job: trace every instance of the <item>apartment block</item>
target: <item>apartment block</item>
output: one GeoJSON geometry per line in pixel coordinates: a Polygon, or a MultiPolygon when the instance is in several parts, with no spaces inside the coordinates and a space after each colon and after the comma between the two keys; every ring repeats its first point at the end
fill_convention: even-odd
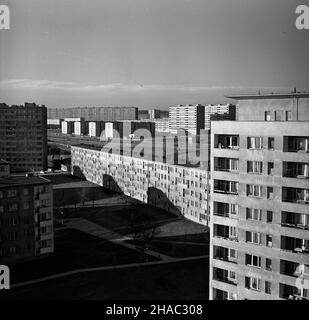
{"type": "Polygon", "coordinates": [[[53,119],[76,118],[83,118],[87,121],[106,121],[129,120],[134,120],[138,119],[138,108],[132,107],[72,107],[68,108],[47,108],[47,115],[48,119],[53,119]]]}
{"type": "Polygon", "coordinates": [[[50,181],[44,178],[36,176],[9,176],[0,178],[0,262],[9,265],[26,260],[36,258],[53,253],[54,248],[53,227],[53,207],[52,186],[50,181]]]}
{"type": "Polygon", "coordinates": [[[204,129],[205,125],[205,106],[198,104],[196,105],[183,105],[173,106],[169,107],[169,129],[170,133],[176,134],[179,129],[182,129],[193,135],[198,135],[201,129],[204,129]]]}
{"type": "Polygon", "coordinates": [[[71,146],[71,152],[72,174],[84,177],[89,181],[129,196],[149,204],[183,216],[188,219],[206,225],[208,224],[208,198],[209,194],[208,181],[208,172],[197,168],[186,167],[154,161],[128,156],[104,152],[98,148],[83,146],[71,146]]]}
{"type": "Polygon", "coordinates": [[[211,129],[211,121],[226,120],[236,120],[236,106],[231,104],[227,104],[223,105],[224,104],[220,104],[218,105],[206,105],[205,108],[205,129],[211,129]]]}
{"type": "Polygon", "coordinates": [[[293,93],[289,94],[251,95],[232,96],[238,101],[239,108],[238,121],[212,121],[211,126],[211,165],[210,228],[211,232],[210,253],[210,299],[251,300],[309,299],[309,288],[300,283],[308,283],[309,251],[309,94],[293,93]],[[305,282],[299,281],[304,278],[305,282]]]}
{"type": "Polygon", "coordinates": [[[47,166],[47,129],[46,106],[39,106],[33,103],[25,103],[25,105],[15,105],[9,106],[5,104],[0,104],[0,159],[3,159],[9,162],[12,172],[25,172],[33,170],[36,171],[46,170],[47,166]]]}
{"type": "Polygon", "coordinates": [[[103,130],[104,132],[105,128],[105,122],[101,121],[96,121],[92,122],[89,122],[89,136],[92,137],[100,137],[103,130]]]}

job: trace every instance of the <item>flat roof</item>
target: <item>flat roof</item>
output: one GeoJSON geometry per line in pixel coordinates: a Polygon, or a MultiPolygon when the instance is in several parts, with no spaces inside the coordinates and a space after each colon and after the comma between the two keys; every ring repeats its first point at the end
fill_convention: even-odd
{"type": "Polygon", "coordinates": [[[38,176],[15,176],[11,176],[0,178],[0,188],[10,187],[15,186],[37,185],[42,184],[47,184],[51,183],[51,181],[45,178],[38,176]]]}
{"type": "Polygon", "coordinates": [[[301,93],[302,92],[299,92],[295,93],[278,93],[258,94],[250,94],[230,95],[224,97],[236,100],[248,100],[267,99],[282,99],[301,98],[309,98],[309,92],[305,92],[301,93]]]}

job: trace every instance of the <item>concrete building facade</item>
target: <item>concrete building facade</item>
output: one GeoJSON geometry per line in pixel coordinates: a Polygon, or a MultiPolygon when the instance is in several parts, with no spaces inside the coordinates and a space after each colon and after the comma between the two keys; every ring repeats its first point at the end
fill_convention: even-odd
{"type": "Polygon", "coordinates": [[[74,107],[72,108],[47,108],[47,115],[48,119],[53,119],[76,118],[83,118],[87,121],[106,121],[129,120],[138,120],[138,108],[132,107],[74,107]]]}
{"type": "Polygon", "coordinates": [[[84,146],[71,146],[72,158],[72,174],[81,176],[92,182],[105,187],[125,194],[141,201],[176,214],[182,215],[186,218],[204,225],[208,225],[208,198],[209,194],[208,181],[208,172],[197,168],[193,168],[185,167],[138,158],[116,154],[104,152],[96,148],[84,146]]]}
{"type": "Polygon", "coordinates": [[[33,103],[25,103],[25,105],[18,106],[16,105],[9,106],[5,104],[0,104],[0,159],[3,159],[9,162],[12,172],[26,172],[32,170],[37,171],[46,170],[47,166],[47,127],[46,106],[39,106],[33,103]]]}
{"type": "Polygon", "coordinates": [[[0,262],[10,265],[15,263],[53,253],[54,249],[53,226],[53,207],[52,186],[50,181],[41,177],[35,176],[9,176],[0,178],[0,262]]]}
{"type": "Polygon", "coordinates": [[[196,105],[181,105],[173,106],[169,107],[169,129],[170,133],[176,134],[179,129],[183,129],[187,131],[191,134],[195,135],[199,134],[200,130],[205,128],[205,106],[198,104],[196,105]]]}
{"type": "MultiPolygon", "coordinates": [[[[309,176],[308,172],[309,160],[309,94],[296,94],[279,95],[235,96],[239,104],[239,121],[214,121],[211,125],[211,176],[210,227],[211,231],[210,254],[210,299],[248,300],[309,299],[309,288],[299,286],[298,280],[302,270],[309,269],[309,176]]],[[[305,275],[308,284],[309,274],[305,275]]]]}
{"type": "Polygon", "coordinates": [[[205,108],[205,129],[211,129],[211,121],[218,120],[236,120],[236,106],[231,104],[225,104],[227,105],[220,104],[218,105],[206,105],[205,108]]]}

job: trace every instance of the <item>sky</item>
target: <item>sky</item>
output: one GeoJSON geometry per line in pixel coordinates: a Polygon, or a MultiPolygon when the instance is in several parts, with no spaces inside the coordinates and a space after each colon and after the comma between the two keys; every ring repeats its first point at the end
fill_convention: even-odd
{"type": "Polygon", "coordinates": [[[137,0],[0,0],[0,4],[6,4],[10,7],[11,30],[0,30],[0,102],[15,104],[34,102],[51,107],[80,106],[136,106],[142,108],[166,108],[171,105],[190,103],[224,103],[228,101],[225,96],[233,93],[272,92],[289,92],[295,87],[302,91],[309,90],[309,30],[297,30],[295,26],[297,4],[306,4],[306,0],[137,0]]]}

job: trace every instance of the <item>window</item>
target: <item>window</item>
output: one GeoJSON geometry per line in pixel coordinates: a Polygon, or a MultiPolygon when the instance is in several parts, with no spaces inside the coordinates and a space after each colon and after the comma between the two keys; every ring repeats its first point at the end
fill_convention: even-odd
{"type": "Polygon", "coordinates": [[[237,228],[233,226],[230,226],[229,231],[229,237],[232,238],[237,238],[237,228]]]}
{"type": "Polygon", "coordinates": [[[290,111],[286,111],[286,121],[291,121],[292,119],[292,112],[290,111]]]}
{"type": "Polygon", "coordinates": [[[272,271],[272,260],[270,258],[266,258],[266,261],[265,266],[266,270],[271,271],[272,271]]]}
{"type": "Polygon", "coordinates": [[[247,144],[247,148],[250,149],[262,149],[263,147],[263,137],[248,137],[247,144]]]}
{"type": "Polygon", "coordinates": [[[271,119],[270,115],[270,111],[266,111],[265,114],[265,121],[270,121],[271,119]]]}
{"type": "Polygon", "coordinates": [[[262,210],[260,209],[247,208],[246,211],[246,219],[249,220],[254,220],[261,221],[262,219],[262,210]]]}
{"type": "Polygon", "coordinates": [[[25,210],[29,209],[29,202],[25,202],[23,207],[24,207],[25,210]]]}
{"type": "Polygon", "coordinates": [[[252,232],[246,231],[246,242],[257,244],[261,244],[260,243],[261,234],[257,232],[252,232]]]}
{"type": "Polygon", "coordinates": [[[272,162],[268,162],[267,167],[267,174],[269,175],[273,175],[274,174],[273,170],[274,172],[274,163],[272,162]]]}
{"type": "Polygon", "coordinates": [[[274,199],[274,192],[273,187],[267,187],[267,199],[272,200],[274,199]]]}
{"type": "Polygon", "coordinates": [[[271,223],[273,219],[273,212],[271,211],[267,211],[267,223],[271,223]]]}
{"type": "Polygon", "coordinates": [[[250,173],[262,174],[263,166],[263,162],[259,161],[247,161],[247,172],[250,173]]]}
{"type": "Polygon", "coordinates": [[[29,190],[28,189],[24,189],[24,194],[26,197],[29,193],[29,190]]]}
{"type": "Polygon", "coordinates": [[[265,293],[267,294],[271,294],[271,282],[267,281],[265,281],[265,293]]]}
{"type": "Polygon", "coordinates": [[[18,192],[14,189],[10,189],[12,190],[8,190],[7,198],[8,197],[16,197],[17,193],[18,192]]]}
{"type": "Polygon", "coordinates": [[[262,186],[258,185],[247,185],[247,196],[260,197],[262,197],[262,186]]]}
{"type": "Polygon", "coordinates": [[[261,280],[257,278],[251,277],[245,277],[245,284],[246,288],[254,290],[258,290],[259,292],[260,288],[261,280]]]}
{"type": "Polygon", "coordinates": [[[275,120],[278,121],[282,121],[283,119],[282,120],[282,115],[283,111],[279,110],[275,111],[275,120]]]}
{"type": "Polygon", "coordinates": [[[268,247],[272,247],[272,236],[270,235],[266,235],[266,246],[268,247]]]}
{"type": "Polygon", "coordinates": [[[261,267],[261,257],[252,255],[246,254],[246,265],[248,265],[256,267],[261,267]]]}
{"type": "Polygon", "coordinates": [[[274,150],[274,138],[273,137],[269,137],[268,140],[268,149],[270,150],[274,150]]]}
{"type": "Polygon", "coordinates": [[[237,278],[236,280],[236,272],[232,271],[229,270],[228,273],[228,279],[231,281],[236,282],[237,278]]]}
{"type": "Polygon", "coordinates": [[[237,258],[237,254],[235,249],[233,249],[229,248],[229,257],[232,258],[236,259],[237,258]]]}

